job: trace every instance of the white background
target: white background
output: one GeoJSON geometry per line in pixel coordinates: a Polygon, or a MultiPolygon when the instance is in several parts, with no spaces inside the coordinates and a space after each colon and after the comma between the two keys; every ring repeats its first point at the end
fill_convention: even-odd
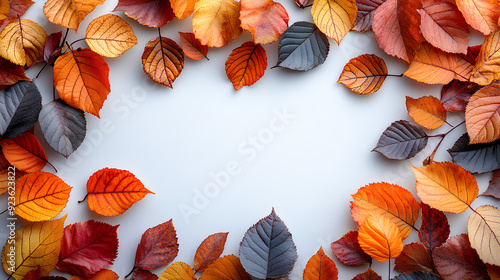
{"type": "MultiPolygon", "coordinates": [[[[418,97],[425,95],[439,96],[441,86],[429,86],[404,78],[389,77],[380,91],[368,96],[358,96],[336,82],[345,64],[352,58],[365,53],[375,53],[385,60],[390,73],[399,75],[408,67],[405,63],[387,56],[378,48],[371,32],[363,34],[350,32],[339,46],[332,40],[329,56],[324,64],[308,72],[294,72],[279,68],[269,69],[277,63],[277,42],[266,46],[268,65],[264,77],[252,86],[236,91],[225,75],[224,64],[231,50],[252,39],[248,31],[223,49],[209,49],[208,60],[194,61],[186,57],[185,67],[171,89],[151,82],[142,70],[141,57],[146,42],[158,36],[157,29],[141,26],[120,12],[116,14],[129,21],[140,43],[119,58],[109,59],[111,91],[100,113],[101,119],[87,114],[88,129],[87,137],[78,151],[66,159],[54,152],[44,143],[50,160],[59,170],[58,175],[73,188],[69,203],[60,216],[67,214],[66,224],[96,219],[114,225],[118,224],[119,253],[114,265],[109,267],[122,277],[132,269],[137,245],[143,231],[171,219],[177,231],[180,251],[175,261],[182,261],[192,265],[196,248],[208,235],[218,232],[230,232],[223,255],[238,254],[239,243],[247,229],[271,212],[273,207],[292,233],[299,257],[290,279],[300,279],[308,259],[322,246],[328,256],[334,259],[339,270],[339,279],[350,279],[368,267],[349,268],[341,264],[332,254],[330,244],[347,232],[356,228],[349,211],[350,196],[366,184],[383,181],[398,184],[415,194],[415,180],[408,163],[418,166],[436,145],[437,139],[431,139],[426,150],[411,160],[402,162],[390,161],[371,151],[375,146],[382,132],[394,121],[409,118],[406,112],[405,96],[418,97]],[[106,167],[125,169],[135,174],[154,195],[148,195],[119,217],[102,217],[90,211],[86,203],[77,204],[86,195],[86,182],[92,173],[106,167]],[[240,174],[230,177],[230,183],[216,193],[207,193],[206,185],[214,181],[209,174],[224,171],[229,162],[238,162],[240,174]],[[269,130],[276,113],[284,110],[293,116],[281,131],[269,130]],[[260,134],[266,142],[258,150],[251,146],[250,140],[260,134]],[[191,207],[199,213],[185,216],[181,207],[191,207]],[[200,196],[212,196],[201,202],[200,196]],[[255,157],[248,156],[250,151],[255,152],[255,157]]],[[[92,19],[112,11],[118,1],[109,0],[100,6],[81,23],[77,34],[70,30],[69,43],[84,36],[86,27],[92,19]]],[[[24,17],[39,23],[49,34],[63,29],[48,22],[42,12],[43,1],[37,1],[24,17]]],[[[180,43],[178,32],[191,32],[191,17],[181,21],[175,19],[161,29],[162,34],[180,43]]],[[[52,100],[52,70],[47,68],[36,82],[42,94],[44,105],[52,100]]],[[[290,16],[289,25],[301,20],[312,21],[309,8],[301,10],[290,0],[282,0],[290,16]]],[[[446,151],[464,130],[461,126],[445,140],[435,159],[439,161],[451,161],[446,151]]],[[[453,235],[465,232],[469,210],[459,215],[449,215],[453,235]]],[[[374,270],[387,279],[387,264],[374,261],[374,270]]],[[[492,199],[481,197],[472,206],[498,203],[492,199]]],[[[449,122],[456,125],[462,121],[461,114],[449,114],[449,122]]],[[[485,191],[490,175],[479,179],[480,192],[485,191]]],[[[36,66],[27,73],[33,78],[41,66],[36,66]]],[[[418,237],[414,231],[405,243],[416,241],[418,237]]],[[[0,237],[5,240],[8,232],[3,226],[0,237]]],[[[445,126],[432,134],[445,132],[450,128],[445,126]]],[[[86,47],[85,42],[78,42],[75,47],[86,47]]],[[[154,271],[159,275],[166,267],[154,271]]],[[[49,166],[44,171],[53,172],[49,166]]]]}

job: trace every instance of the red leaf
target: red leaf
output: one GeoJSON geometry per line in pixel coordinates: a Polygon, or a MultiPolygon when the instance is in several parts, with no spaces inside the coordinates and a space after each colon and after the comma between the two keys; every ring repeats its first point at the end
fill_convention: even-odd
{"type": "Polygon", "coordinates": [[[209,236],[201,243],[196,252],[194,259],[194,270],[197,272],[201,272],[205,270],[209,265],[219,258],[222,253],[223,252],[228,233],[219,233],[213,234],[209,236]]]}
{"type": "Polygon", "coordinates": [[[395,265],[394,269],[400,272],[407,273],[421,270],[432,273],[433,269],[432,259],[430,257],[429,253],[423,245],[418,243],[412,243],[404,246],[403,251],[395,260],[395,265]]]}
{"type": "Polygon", "coordinates": [[[249,86],[255,83],[263,76],[267,66],[267,58],[265,50],[260,44],[255,44],[251,41],[242,44],[242,45],[232,51],[225,64],[225,68],[228,79],[231,81],[235,90],[239,90],[244,86],[249,86]]]}
{"type": "Polygon", "coordinates": [[[473,94],[482,87],[474,83],[454,80],[448,84],[443,86],[441,93],[441,102],[446,110],[449,112],[464,112],[469,99],[473,94]]]}
{"type": "Polygon", "coordinates": [[[29,81],[30,79],[29,78],[25,76],[25,71],[23,67],[15,64],[7,60],[2,57],[0,57],[0,85],[12,85],[16,83],[21,80],[29,81]]]}
{"type": "Polygon", "coordinates": [[[372,28],[373,19],[375,11],[380,5],[387,0],[357,0],[356,5],[358,9],[356,20],[353,26],[353,30],[357,31],[362,32],[369,30],[372,28]]]}
{"type": "Polygon", "coordinates": [[[436,270],[444,280],[469,279],[489,279],[486,266],[480,259],[476,251],[471,247],[467,234],[462,234],[457,236],[452,237],[445,243],[441,246],[435,249],[432,254],[436,270]]]}
{"type": "Polygon", "coordinates": [[[421,203],[422,215],[422,222],[418,234],[420,240],[426,248],[432,251],[437,247],[441,246],[448,239],[450,232],[450,227],[446,216],[443,212],[436,209],[429,207],[426,203],[421,203]]]}
{"type": "Polygon", "coordinates": [[[37,266],[36,268],[28,272],[23,278],[23,280],[39,280],[40,278],[40,266],[37,266]]]}
{"type": "Polygon", "coordinates": [[[351,231],[346,233],[342,238],[332,243],[331,247],[334,254],[344,265],[355,266],[366,264],[371,262],[371,257],[366,254],[361,248],[358,242],[358,231],[351,231]]]}
{"type": "Polygon", "coordinates": [[[422,42],[421,36],[419,31],[420,21],[420,15],[417,10],[422,8],[421,0],[388,0],[375,10],[374,17],[374,22],[372,28],[374,32],[377,43],[386,53],[400,58],[410,63],[413,59],[422,42]]]}
{"type": "Polygon", "coordinates": [[[175,15],[168,0],[120,0],[114,10],[115,11],[123,11],[128,16],[134,19],[139,23],[151,27],[161,27],[172,20],[175,15]]]}
{"type": "Polygon", "coordinates": [[[56,266],[61,271],[84,277],[89,277],[98,272],[108,265],[111,265],[117,256],[118,244],[117,231],[118,225],[114,226],[104,223],[91,220],[84,223],[76,223],[65,227],[62,241],[61,250],[59,257],[59,261],[56,266]]]}
{"type": "Polygon", "coordinates": [[[195,38],[194,33],[187,33],[179,32],[180,36],[180,40],[182,49],[185,55],[192,59],[196,60],[200,60],[204,58],[207,58],[208,46],[202,45],[200,41],[199,40],[195,38]]]}
{"type": "Polygon", "coordinates": [[[157,280],[158,278],[158,276],[149,271],[138,269],[140,270],[135,270],[132,276],[129,280],[157,280]]]}
{"type": "Polygon", "coordinates": [[[62,36],[62,32],[61,31],[59,32],[50,34],[47,39],[45,44],[44,53],[44,59],[48,64],[52,65],[60,54],[61,53],[61,49],[59,49],[62,36]]]}
{"type": "Polygon", "coordinates": [[[10,13],[7,17],[7,18],[2,21],[0,21],[0,31],[4,29],[8,24],[16,20],[20,17],[26,12],[29,7],[35,3],[31,0],[9,0],[10,4],[10,13]]]}
{"type": "Polygon", "coordinates": [[[30,131],[12,139],[2,139],[0,142],[4,156],[12,165],[21,170],[27,172],[34,172],[41,171],[48,161],[42,146],[36,137],[30,131]]]}
{"type": "Polygon", "coordinates": [[[375,272],[373,270],[370,266],[367,271],[361,274],[356,275],[352,280],[382,280],[382,278],[375,272]]]}
{"type": "Polygon", "coordinates": [[[176,232],[171,220],[168,221],[157,226],[149,229],[142,235],[140,243],[137,248],[134,268],[136,269],[151,270],[169,263],[177,256],[179,250],[178,247],[176,232]]]}
{"type": "Polygon", "coordinates": [[[480,194],[483,196],[490,196],[500,199],[500,169],[498,170],[496,170],[493,174],[493,176],[489,183],[489,185],[487,189],[484,193],[480,194]]]}

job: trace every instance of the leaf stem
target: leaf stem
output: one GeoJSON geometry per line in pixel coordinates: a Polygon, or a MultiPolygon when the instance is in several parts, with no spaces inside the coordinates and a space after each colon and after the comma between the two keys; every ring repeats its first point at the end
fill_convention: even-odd
{"type": "Polygon", "coordinates": [[[399,74],[390,74],[382,75],[380,76],[393,77],[403,77],[404,75],[404,73],[400,73],[402,74],[397,75],[399,74]]]}
{"type": "Polygon", "coordinates": [[[389,280],[391,279],[390,274],[391,276],[391,264],[390,260],[391,260],[389,257],[388,262],[388,280],[389,280]]]}
{"type": "Polygon", "coordinates": [[[6,209],[0,213],[0,215],[1,215],[8,211],[8,208],[6,209]]]}
{"type": "Polygon", "coordinates": [[[53,164],[52,164],[48,161],[46,161],[54,170],[57,174],[58,171],[53,164]]]}
{"type": "Polygon", "coordinates": [[[134,265],[133,269],[123,278],[128,278],[135,270],[136,269],[134,265]]]}
{"type": "Polygon", "coordinates": [[[84,198],[82,200],[78,201],[78,203],[82,203],[87,199],[88,195],[87,193],[84,198]]]}
{"type": "Polygon", "coordinates": [[[38,73],[34,79],[37,79],[39,76],[41,74],[48,64],[46,62],[44,65],[38,73]]]}
{"type": "Polygon", "coordinates": [[[443,134],[441,134],[430,136],[428,137],[441,137],[441,139],[433,151],[424,161],[424,165],[432,163],[435,155],[436,153],[443,141],[446,136],[458,127],[465,123],[465,121],[462,121],[462,122],[451,128],[450,130],[443,134]]]}
{"type": "Polygon", "coordinates": [[[84,39],[86,38],[81,38],[79,39],[78,39],[72,42],[70,45],[72,45],[78,42],[86,40],[84,39]]]}

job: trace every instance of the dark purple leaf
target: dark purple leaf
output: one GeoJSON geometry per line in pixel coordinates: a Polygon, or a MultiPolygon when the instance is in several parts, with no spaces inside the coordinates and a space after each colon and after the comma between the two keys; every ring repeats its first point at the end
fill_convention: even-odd
{"type": "Polygon", "coordinates": [[[417,125],[404,120],[400,120],[393,123],[384,131],[373,151],[375,151],[385,156],[386,158],[396,160],[403,160],[408,159],[414,156],[426,146],[428,141],[428,136],[421,127],[417,125]]]}
{"type": "Polygon", "coordinates": [[[494,171],[492,170],[500,169],[500,140],[485,144],[475,144],[469,145],[470,140],[468,134],[466,133],[457,140],[452,148],[448,150],[453,159],[453,162],[461,166],[468,171],[474,173],[484,173],[494,171]]]}

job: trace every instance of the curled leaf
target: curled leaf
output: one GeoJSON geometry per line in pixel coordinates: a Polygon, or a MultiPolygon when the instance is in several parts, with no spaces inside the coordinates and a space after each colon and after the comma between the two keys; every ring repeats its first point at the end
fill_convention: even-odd
{"type": "Polygon", "coordinates": [[[380,58],[374,55],[364,54],[350,60],[345,66],[337,82],[343,84],[352,91],[363,95],[366,94],[370,94],[379,90],[386,78],[387,74],[387,69],[384,61],[380,58]]]}
{"type": "Polygon", "coordinates": [[[39,25],[37,23],[27,19],[21,19],[11,23],[4,28],[0,34],[0,56],[4,57],[15,64],[27,67],[31,67],[43,58],[43,52],[47,36],[45,30],[39,25]]]}
{"type": "Polygon", "coordinates": [[[364,221],[362,225],[359,228],[358,240],[361,248],[370,256],[378,261],[382,262],[399,256],[403,250],[403,243],[401,234],[397,226],[387,218],[380,216],[369,215],[364,221]]]}
{"type": "Polygon", "coordinates": [[[60,32],[53,33],[49,35],[46,41],[46,42],[44,50],[44,60],[47,64],[52,65],[60,54],[61,50],[60,46],[62,37],[62,31],[58,31],[60,32]]]}
{"type": "Polygon", "coordinates": [[[174,81],[180,74],[184,66],[184,55],[182,49],[171,39],[163,37],[157,37],[147,43],[142,56],[142,62],[144,71],[152,80],[156,82],[172,88],[172,84],[174,81]]]}
{"type": "Polygon", "coordinates": [[[267,58],[265,50],[260,44],[256,45],[252,41],[241,44],[243,45],[233,50],[226,62],[225,67],[227,77],[233,84],[234,89],[238,90],[245,86],[251,85],[258,81],[264,74],[267,67],[267,58]]]}

